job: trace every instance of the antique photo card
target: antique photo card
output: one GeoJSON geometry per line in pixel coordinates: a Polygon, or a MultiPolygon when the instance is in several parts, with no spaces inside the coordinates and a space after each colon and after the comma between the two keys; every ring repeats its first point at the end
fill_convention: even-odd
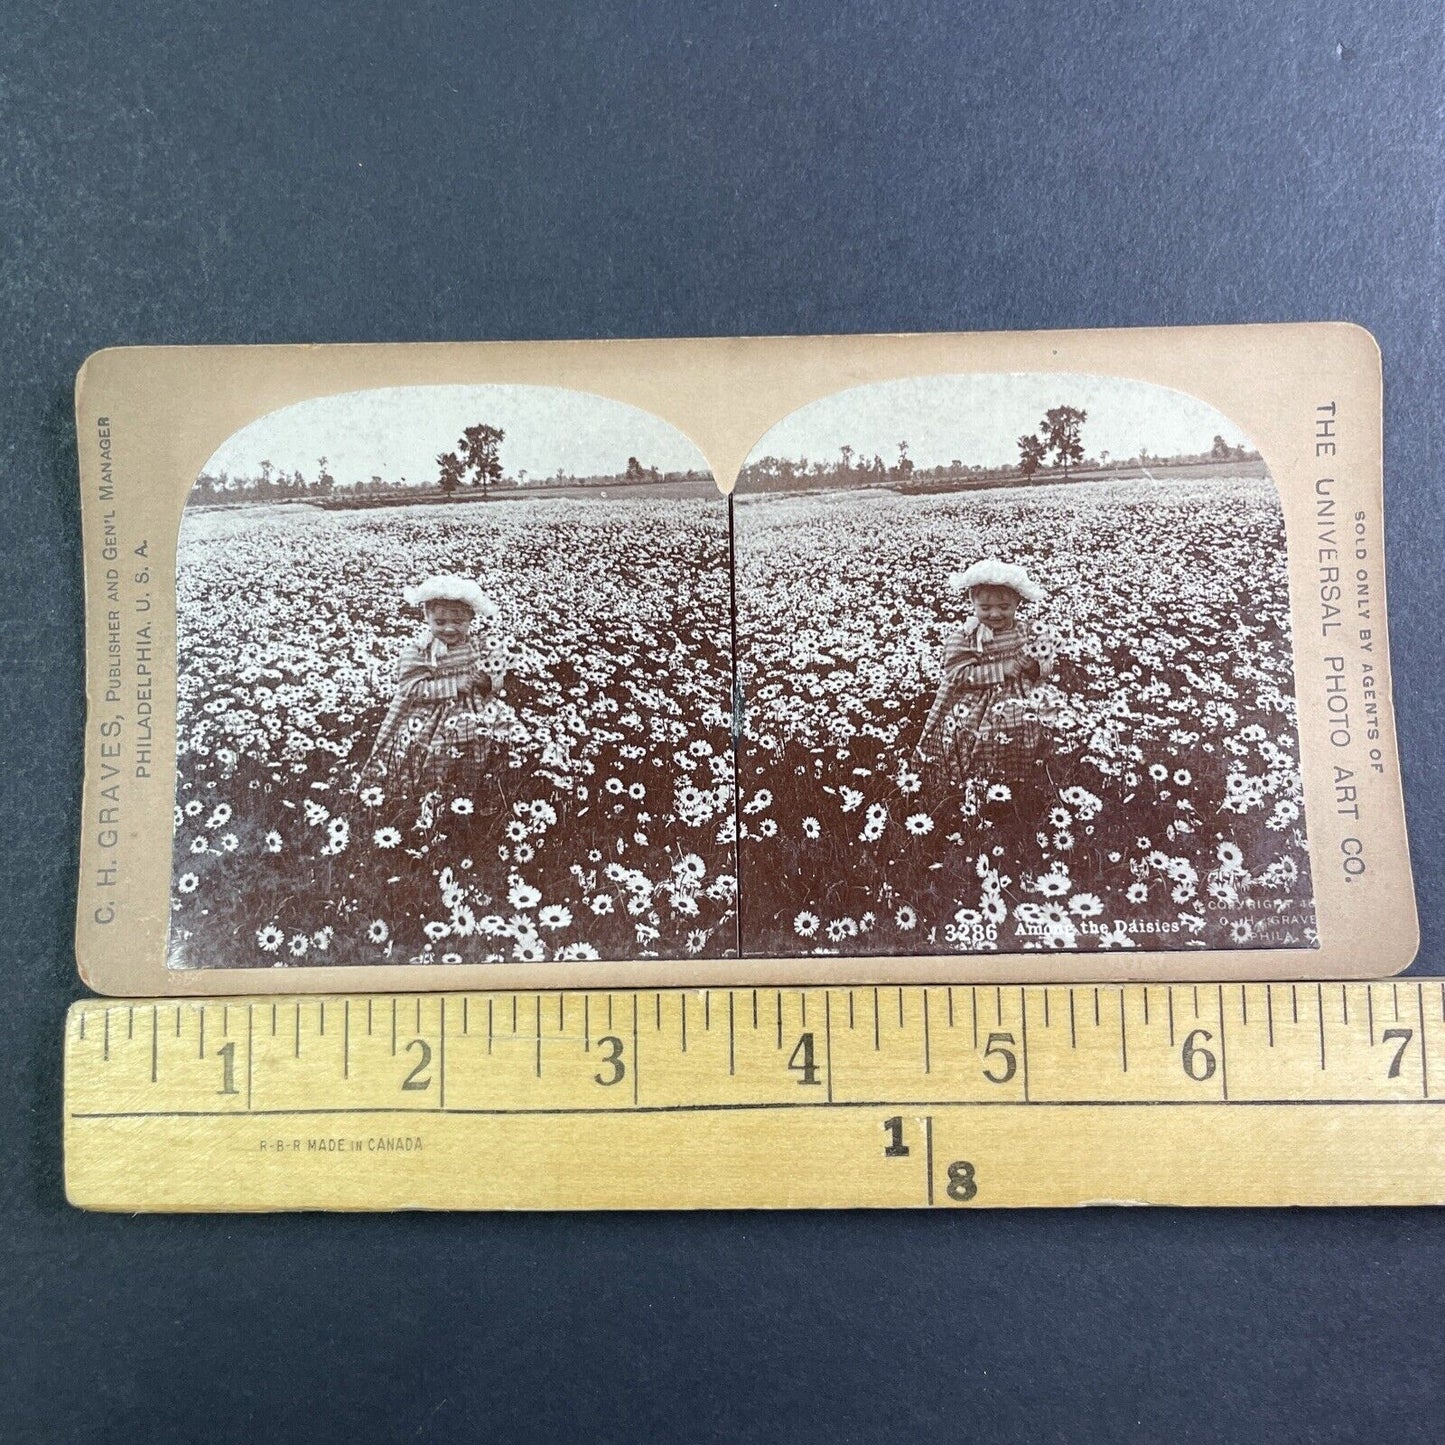
{"type": "Polygon", "coordinates": [[[1406,967],[1418,942],[1390,708],[1384,589],[1379,352],[1358,327],[1326,325],[1111,332],[403,346],[120,349],[92,356],[76,385],[86,550],[89,716],[76,947],[84,978],[120,994],[829,981],[1373,976],[1406,967]]]}

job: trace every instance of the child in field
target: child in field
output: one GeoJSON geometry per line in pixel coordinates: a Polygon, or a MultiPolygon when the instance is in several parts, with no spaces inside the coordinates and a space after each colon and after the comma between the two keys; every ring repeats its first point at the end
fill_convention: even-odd
{"type": "Polygon", "coordinates": [[[1049,784],[1048,763],[1054,751],[1052,730],[1053,710],[1039,683],[1054,674],[1056,650],[1052,633],[1017,616],[1020,604],[1041,602],[1045,594],[1022,567],[992,558],[973,563],[955,582],[968,592],[974,613],[945,639],[941,679],[915,752],[937,791],[947,797],[962,793],[966,813],[990,785],[1004,784],[1022,821],[1038,810],[1049,784]]]}
{"type": "Polygon", "coordinates": [[[497,608],[474,581],[454,575],[433,575],[402,593],[407,604],[422,607],[426,627],[405,647],[399,661],[397,687],[362,775],[378,778],[389,793],[419,799],[430,792],[475,799],[488,793],[486,784],[499,748],[493,736],[504,677],[499,661],[482,647],[472,628],[479,619],[485,626],[497,620],[497,608]]]}

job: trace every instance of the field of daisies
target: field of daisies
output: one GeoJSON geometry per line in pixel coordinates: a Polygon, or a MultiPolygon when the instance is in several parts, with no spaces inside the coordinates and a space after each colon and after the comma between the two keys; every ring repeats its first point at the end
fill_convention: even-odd
{"type": "Polygon", "coordinates": [[[1052,485],[916,498],[878,491],[737,497],[735,511],[738,670],[747,706],[739,763],[739,848],[743,950],[752,955],[1052,949],[1311,946],[1316,940],[1302,805],[1282,518],[1272,480],[1221,479],[1052,485]],[[1022,563],[1049,590],[1048,600],[1023,612],[1061,636],[1055,785],[1042,810],[1023,819],[1005,782],[983,797],[937,803],[911,757],[937,684],[940,643],[967,613],[947,579],[974,559],[991,554],[1022,563]]]}
{"type": "Polygon", "coordinates": [[[737,666],[745,710],[736,771],[731,744],[732,629],[727,509],[709,498],[615,502],[558,499],[358,512],[270,506],[187,513],[179,553],[178,748],[170,961],[180,967],[718,957],[847,954],[1049,949],[1302,946],[1315,941],[1295,721],[1281,514],[1269,480],[1091,483],[916,498],[879,490],[738,498],[734,511],[737,666]],[[973,799],[938,799],[911,757],[937,683],[940,642],[967,612],[948,577],[983,554],[1022,561],[1051,594],[1027,613],[1060,636],[1054,790],[1025,821],[1006,782],[973,799]],[[390,697],[396,655],[420,624],[400,590],[432,570],[474,575],[502,610],[492,641],[506,651],[511,731],[493,798],[395,799],[359,775],[390,697]]]}
{"type": "Polygon", "coordinates": [[[186,514],[179,549],[178,749],[170,959],[178,967],[569,960],[730,955],[737,950],[727,508],[721,499],[598,501],[537,498],[450,509],[432,506],[349,513],[262,506],[186,514]],[[502,611],[496,639],[508,652],[507,702],[516,715],[492,807],[465,797],[401,801],[358,779],[390,697],[398,651],[421,623],[399,594],[429,572],[459,572],[476,578],[502,611]]]}

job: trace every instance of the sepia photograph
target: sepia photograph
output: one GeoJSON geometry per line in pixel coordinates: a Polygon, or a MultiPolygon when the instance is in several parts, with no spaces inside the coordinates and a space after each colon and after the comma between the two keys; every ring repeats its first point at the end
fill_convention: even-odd
{"type": "Polygon", "coordinates": [[[737,665],[745,724],[739,751],[740,940],[746,956],[921,954],[1033,950],[1307,948],[1317,943],[1301,779],[1284,521],[1274,480],[1249,438],[1209,405],[1158,385],[1105,376],[980,374],[872,383],[803,407],[766,434],[744,467],[733,495],[737,665]]]}
{"type": "Polygon", "coordinates": [[[169,964],[176,968],[519,962],[726,956],[736,950],[728,511],[702,455],[678,430],[637,408],[561,387],[431,386],[356,392],[304,402],[265,416],[226,440],[196,479],[184,512],[177,556],[177,745],[169,964]]]}

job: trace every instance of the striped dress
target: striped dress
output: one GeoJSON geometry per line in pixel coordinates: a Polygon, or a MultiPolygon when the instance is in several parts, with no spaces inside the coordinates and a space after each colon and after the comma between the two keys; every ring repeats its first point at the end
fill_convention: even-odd
{"type": "Polygon", "coordinates": [[[1053,635],[1020,619],[1007,631],[996,634],[973,617],[945,640],[942,659],[943,674],[915,752],[937,787],[966,787],[970,781],[1011,783],[1030,777],[1036,763],[1052,752],[1051,705],[1037,685],[1055,671],[1053,635]],[[1005,676],[1004,663],[1013,660],[1036,662],[1038,674],[1005,676]]]}
{"type": "Polygon", "coordinates": [[[406,645],[399,660],[397,687],[362,774],[380,780],[390,793],[417,796],[433,790],[449,791],[458,796],[474,795],[487,775],[498,746],[486,733],[475,707],[492,694],[492,683],[475,640],[470,638],[450,648],[426,633],[406,645]]]}

